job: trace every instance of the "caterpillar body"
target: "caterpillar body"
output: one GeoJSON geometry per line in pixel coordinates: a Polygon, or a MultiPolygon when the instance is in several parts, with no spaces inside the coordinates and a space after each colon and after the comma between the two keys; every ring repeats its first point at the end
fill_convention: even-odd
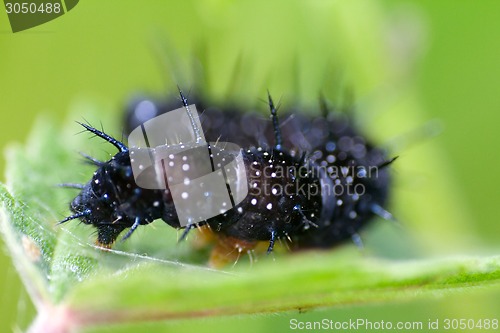
{"type": "MultiPolygon", "coordinates": [[[[236,253],[252,250],[258,241],[268,241],[267,252],[271,252],[277,240],[285,239],[293,250],[312,248],[330,248],[350,238],[359,243],[358,231],[370,222],[375,214],[390,219],[390,214],[384,209],[389,197],[391,180],[389,166],[395,159],[388,159],[385,152],[369,143],[354,129],[347,116],[331,112],[324,101],[320,101],[321,115],[307,116],[293,112],[280,112],[280,118],[285,119],[286,125],[281,126],[273,99],[267,94],[271,122],[260,115],[227,108],[208,107],[202,102],[197,104],[204,111],[201,117],[205,138],[216,143],[221,138],[240,145],[249,189],[246,197],[231,209],[203,221],[185,226],[180,224],[170,189],[147,189],[139,187],[134,180],[131,164],[130,149],[123,143],[87,124],[80,124],[87,130],[115,146],[120,151],[105,163],[88,157],[97,168],[89,182],[85,184],[65,184],[81,191],[69,205],[73,214],[60,222],[78,219],[97,228],[97,244],[109,248],[124,230],[129,229],[121,239],[127,239],[138,227],[160,219],[175,228],[184,228],[182,239],[193,229],[200,227],[207,229],[218,239],[218,245],[212,254],[212,264],[217,266],[216,259],[223,255],[218,252],[237,249],[236,253]]],[[[144,109],[138,100],[126,113],[126,131],[130,131],[148,119],[176,107],[172,101],[163,105],[153,104],[154,113],[141,114],[144,109]]],[[[209,148],[221,158],[233,156],[238,153],[215,145],[209,148]]],[[[182,104],[187,110],[188,102],[180,91],[182,104]]]]}

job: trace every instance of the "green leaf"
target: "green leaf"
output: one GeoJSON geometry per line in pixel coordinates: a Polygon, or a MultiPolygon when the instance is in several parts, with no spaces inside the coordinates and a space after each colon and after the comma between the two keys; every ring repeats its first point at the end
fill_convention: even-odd
{"type": "Polygon", "coordinates": [[[317,252],[313,251],[296,254],[279,253],[268,257],[261,255],[256,263],[242,262],[224,271],[211,270],[200,263],[200,255],[186,244],[177,245],[176,232],[160,222],[140,230],[130,241],[118,245],[116,250],[104,252],[92,245],[92,228],[75,222],[59,226],[54,225],[67,213],[65,206],[74,194],[53,185],[58,183],[83,180],[91,174],[92,168],[81,163],[73,148],[96,142],[84,134],[75,136],[77,125],[71,122],[68,132],[58,130],[47,121],[40,121],[25,147],[15,146],[8,151],[8,185],[0,185],[1,211],[1,229],[15,264],[39,312],[39,316],[32,327],[32,332],[43,332],[56,325],[65,329],[133,322],[237,314],[274,312],[358,303],[385,302],[424,296],[440,295],[454,289],[459,290],[496,283],[500,278],[500,257],[470,258],[455,258],[396,262],[368,256],[349,245],[338,251],[317,252]],[[56,323],[52,320],[55,315],[62,319],[56,323]]]}

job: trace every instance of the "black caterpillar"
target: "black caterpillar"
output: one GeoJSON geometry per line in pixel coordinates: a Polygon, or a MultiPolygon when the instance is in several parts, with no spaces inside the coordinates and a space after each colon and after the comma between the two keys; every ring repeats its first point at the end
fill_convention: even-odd
{"type": "MultiPolygon", "coordinates": [[[[246,198],[231,210],[202,222],[188,225],[181,238],[185,237],[191,229],[207,225],[215,235],[223,239],[235,239],[245,242],[268,241],[268,252],[272,252],[276,239],[288,239],[293,249],[316,248],[329,248],[349,238],[359,242],[358,231],[368,223],[375,214],[387,218],[392,217],[383,207],[387,203],[390,187],[390,175],[387,167],[396,159],[387,159],[385,152],[370,145],[352,127],[347,116],[330,112],[326,103],[321,101],[322,116],[309,117],[293,112],[285,114],[287,126],[280,126],[276,108],[270,95],[267,96],[272,122],[267,121],[257,114],[246,114],[236,109],[205,107],[203,101],[195,104],[204,111],[202,117],[204,134],[208,141],[216,141],[221,137],[246,148],[242,153],[247,175],[249,192],[246,198]],[[285,192],[286,187],[294,191],[285,192]]],[[[130,228],[122,239],[127,239],[139,225],[148,224],[160,218],[174,228],[181,228],[169,189],[151,190],[138,187],[133,178],[129,150],[125,144],[86,124],[80,124],[87,130],[114,145],[119,151],[110,161],[103,162],[87,157],[97,168],[88,184],[64,184],[82,190],[69,206],[73,214],[59,223],[78,218],[86,224],[91,224],[97,228],[97,243],[104,247],[110,247],[125,229],[130,228]]],[[[178,107],[171,102],[161,104],[148,101],[155,111],[145,116],[141,114],[139,104],[145,101],[138,101],[128,110],[126,123],[128,132],[150,118],[178,107]]],[[[214,153],[231,155],[235,153],[216,146],[212,146],[214,153]]],[[[180,91],[182,103],[187,110],[188,102],[180,91]]]]}

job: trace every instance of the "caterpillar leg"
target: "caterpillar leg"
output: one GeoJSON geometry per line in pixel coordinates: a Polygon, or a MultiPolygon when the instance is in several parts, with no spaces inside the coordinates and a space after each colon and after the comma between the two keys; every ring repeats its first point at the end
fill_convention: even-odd
{"type": "Polygon", "coordinates": [[[211,253],[208,265],[213,268],[221,268],[225,266],[230,263],[236,263],[239,259],[242,254],[249,254],[251,259],[252,257],[253,259],[252,252],[259,242],[253,241],[246,241],[228,236],[220,235],[217,237],[217,241],[211,253]]]}
{"type": "Polygon", "coordinates": [[[120,225],[105,224],[97,227],[98,230],[97,235],[96,245],[107,249],[111,248],[115,242],[118,236],[118,235],[126,228],[120,225]]]}

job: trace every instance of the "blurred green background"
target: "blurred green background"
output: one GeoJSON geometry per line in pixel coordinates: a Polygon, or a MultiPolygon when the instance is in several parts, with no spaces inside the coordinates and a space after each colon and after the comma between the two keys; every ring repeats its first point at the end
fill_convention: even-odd
{"type": "MultiPolygon", "coordinates": [[[[267,88],[285,100],[297,96],[306,103],[312,103],[320,91],[347,81],[361,106],[361,125],[379,144],[409,133],[433,119],[438,119],[444,129],[440,135],[423,139],[398,151],[397,180],[393,211],[406,227],[420,255],[499,253],[499,231],[496,207],[500,183],[494,167],[500,163],[498,126],[500,119],[500,1],[388,1],[210,1],[202,2],[86,0],[65,15],[44,25],[16,34],[11,33],[5,11],[0,11],[0,102],[1,118],[0,147],[14,141],[24,142],[37,117],[43,114],[61,125],[68,123],[67,115],[74,106],[89,103],[115,110],[117,122],[121,111],[131,94],[142,91],[160,96],[173,88],[173,84],[192,86],[190,66],[180,64],[175,78],[165,69],[165,55],[177,54],[179,58],[188,58],[194,51],[205,54],[207,77],[205,88],[215,98],[223,99],[237,59],[243,55],[242,82],[234,94],[255,103],[267,88]],[[301,80],[298,88],[293,79],[298,76],[301,80]]],[[[236,326],[253,332],[269,328],[288,329],[288,318],[300,316],[303,321],[318,318],[369,318],[373,320],[423,320],[435,317],[475,318],[499,315],[499,293],[495,292],[453,296],[448,299],[352,307],[295,314],[196,320],[187,325],[174,323],[153,326],[157,329],[169,328],[177,331],[207,328],[233,330],[236,326]]],[[[19,323],[23,326],[30,321],[33,311],[8,256],[2,254],[0,260],[0,332],[9,331],[19,323]]],[[[104,124],[105,128],[121,129],[119,124],[104,124]]],[[[374,245],[384,242],[372,236],[374,245]]],[[[6,160],[0,159],[2,174],[6,160]]],[[[97,124],[100,119],[88,119],[97,124]]]]}

